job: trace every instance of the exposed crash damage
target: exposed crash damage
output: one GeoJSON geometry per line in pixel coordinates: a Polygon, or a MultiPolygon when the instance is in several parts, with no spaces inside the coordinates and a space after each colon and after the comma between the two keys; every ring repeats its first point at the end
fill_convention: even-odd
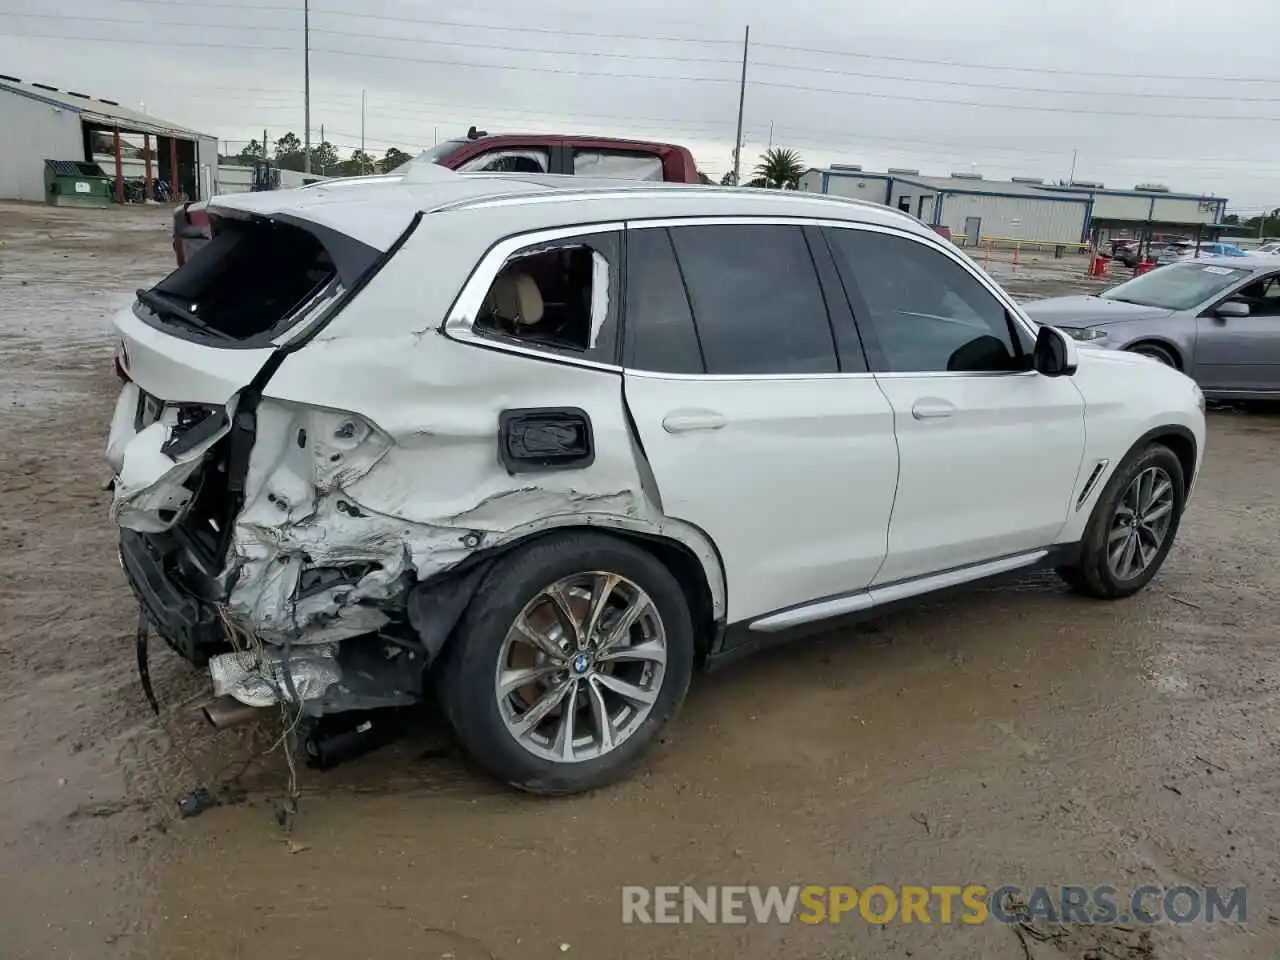
{"type": "MultiPolygon", "coordinates": [[[[423,698],[426,678],[469,610],[476,607],[487,575],[511,550],[558,530],[598,528],[672,545],[687,555],[700,615],[723,615],[724,589],[713,547],[697,529],[664,516],[655,484],[629,424],[617,375],[572,373],[557,405],[546,407],[547,380],[538,366],[461,343],[442,330],[450,302],[468,300],[473,320],[575,350],[616,345],[617,249],[540,242],[481,278],[469,277],[486,248],[460,243],[447,298],[438,301],[434,320],[403,310],[405,284],[422,274],[413,257],[373,256],[349,236],[334,241],[331,214],[321,230],[297,212],[249,212],[229,203],[213,207],[214,241],[117,319],[122,341],[116,365],[124,381],[107,449],[115,475],[112,517],[121,529],[121,561],[153,631],[191,662],[209,667],[215,698],[205,713],[217,727],[245,721],[258,709],[282,705],[309,718],[413,704],[423,698]],[[235,298],[224,292],[240,246],[262,257],[262,231],[289,251],[281,270],[303,274],[305,281],[258,272],[235,298]]],[[[413,221],[388,248],[418,254],[413,221]]]]}

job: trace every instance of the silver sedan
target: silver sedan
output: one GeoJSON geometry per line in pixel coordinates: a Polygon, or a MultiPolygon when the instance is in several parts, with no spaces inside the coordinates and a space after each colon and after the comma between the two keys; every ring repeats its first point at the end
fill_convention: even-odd
{"type": "Polygon", "coordinates": [[[1098,295],[1049,298],[1025,304],[1025,310],[1036,322],[1057,327],[1085,345],[1136,352],[1183,370],[1196,381],[1207,396],[1219,399],[1280,399],[1280,256],[1206,257],[1162,266],[1098,295]]]}

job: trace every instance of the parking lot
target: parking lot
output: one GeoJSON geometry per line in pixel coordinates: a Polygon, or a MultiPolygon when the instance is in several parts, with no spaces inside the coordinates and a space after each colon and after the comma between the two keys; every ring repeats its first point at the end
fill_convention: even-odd
{"type": "MultiPolygon", "coordinates": [[[[765,654],[699,681],[665,742],[631,780],[587,796],[551,801],[511,793],[474,771],[430,720],[391,747],[324,774],[295,765],[299,811],[288,834],[277,824],[276,804],[290,792],[290,761],[269,729],[212,734],[190,716],[203,679],[160,650],[152,666],[165,717],[153,719],[138,689],[133,651],[136,611],[117,564],[102,448],[115,392],[109,316],[171,266],[169,209],[80,211],[0,203],[0,828],[0,956],[19,958],[227,957],[388,958],[777,958],[1273,958],[1280,954],[1280,710],[1276,626],[1280,621],[1280,414],[1268,409],[1211,413],[1207,457],[1173,554],[1149,590],[1114,605],[1074,598],[1052,576],[1036,575],[765,654]],[[1247,887],[1246,923],[1038,928],[1043,940],[1006,925],[868,923],[623,926],[623,885],[873,885],[974,884],[1247,887]],[[226,804],[181,820],[174,800],[203,782],[219,788],[226,804]]],[[[1080,258],[1000,254],[987,268],[1020,298],[1101,289],[1080,258]]]]}

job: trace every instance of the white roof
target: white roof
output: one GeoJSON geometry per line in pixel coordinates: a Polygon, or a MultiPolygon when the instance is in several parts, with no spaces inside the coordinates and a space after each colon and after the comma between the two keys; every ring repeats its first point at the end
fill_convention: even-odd
{"type": "Polygon", "coordinates": [[[44,85],[0,76],[0,93],[6,92],[48,103],[78,114],[86,121],[106,127],[121,126],[122,132],[145,133],[182,139],[212,138],[212,134],[207,134],[184,127],[123,107],[117,102],[94,97],[78,92],[60,90],[44,85]]]}
{"type": "Polygon", "coordinates": [[[545,175],[505,174],[459,174],[425,161],[412,161],[404,173],[346,183],[339,179],[297,189],[228,195],[210,200],[209,211],[300,219],[337,230],[379,250],[389,249],[417,213],[431,214],[465,209],[502,207],[511,210],[512,232],[535,228],[533,221],[562,220],[565,224],[660,218],[711,216],[757,216],[809,218],[866,222],[932,235],[929,229],[911,215],[880,204],[804,192],[545,175]]]}

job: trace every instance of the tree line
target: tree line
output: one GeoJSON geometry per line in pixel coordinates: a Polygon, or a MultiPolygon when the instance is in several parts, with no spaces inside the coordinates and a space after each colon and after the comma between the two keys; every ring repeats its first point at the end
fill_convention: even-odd
{"type": "MultiPolygon", "coordinates": [[[[343,160],[334,144],[326,140],[311,146],[311,173],[323,176],[349,176],[389,172],[412,159],[412,155],[396,147],[389,147],[381,157],[356,148],[343,160]]],[[[306,150],[301,140],[291,131],[274,141],[271,159],[278,168],[301,172],[305,170],[306,150]]],[[[232,162],[250,166],[265,158],[266,152],[262,143],[253,138],[238,154],[229,158],[232,162]]]]}

